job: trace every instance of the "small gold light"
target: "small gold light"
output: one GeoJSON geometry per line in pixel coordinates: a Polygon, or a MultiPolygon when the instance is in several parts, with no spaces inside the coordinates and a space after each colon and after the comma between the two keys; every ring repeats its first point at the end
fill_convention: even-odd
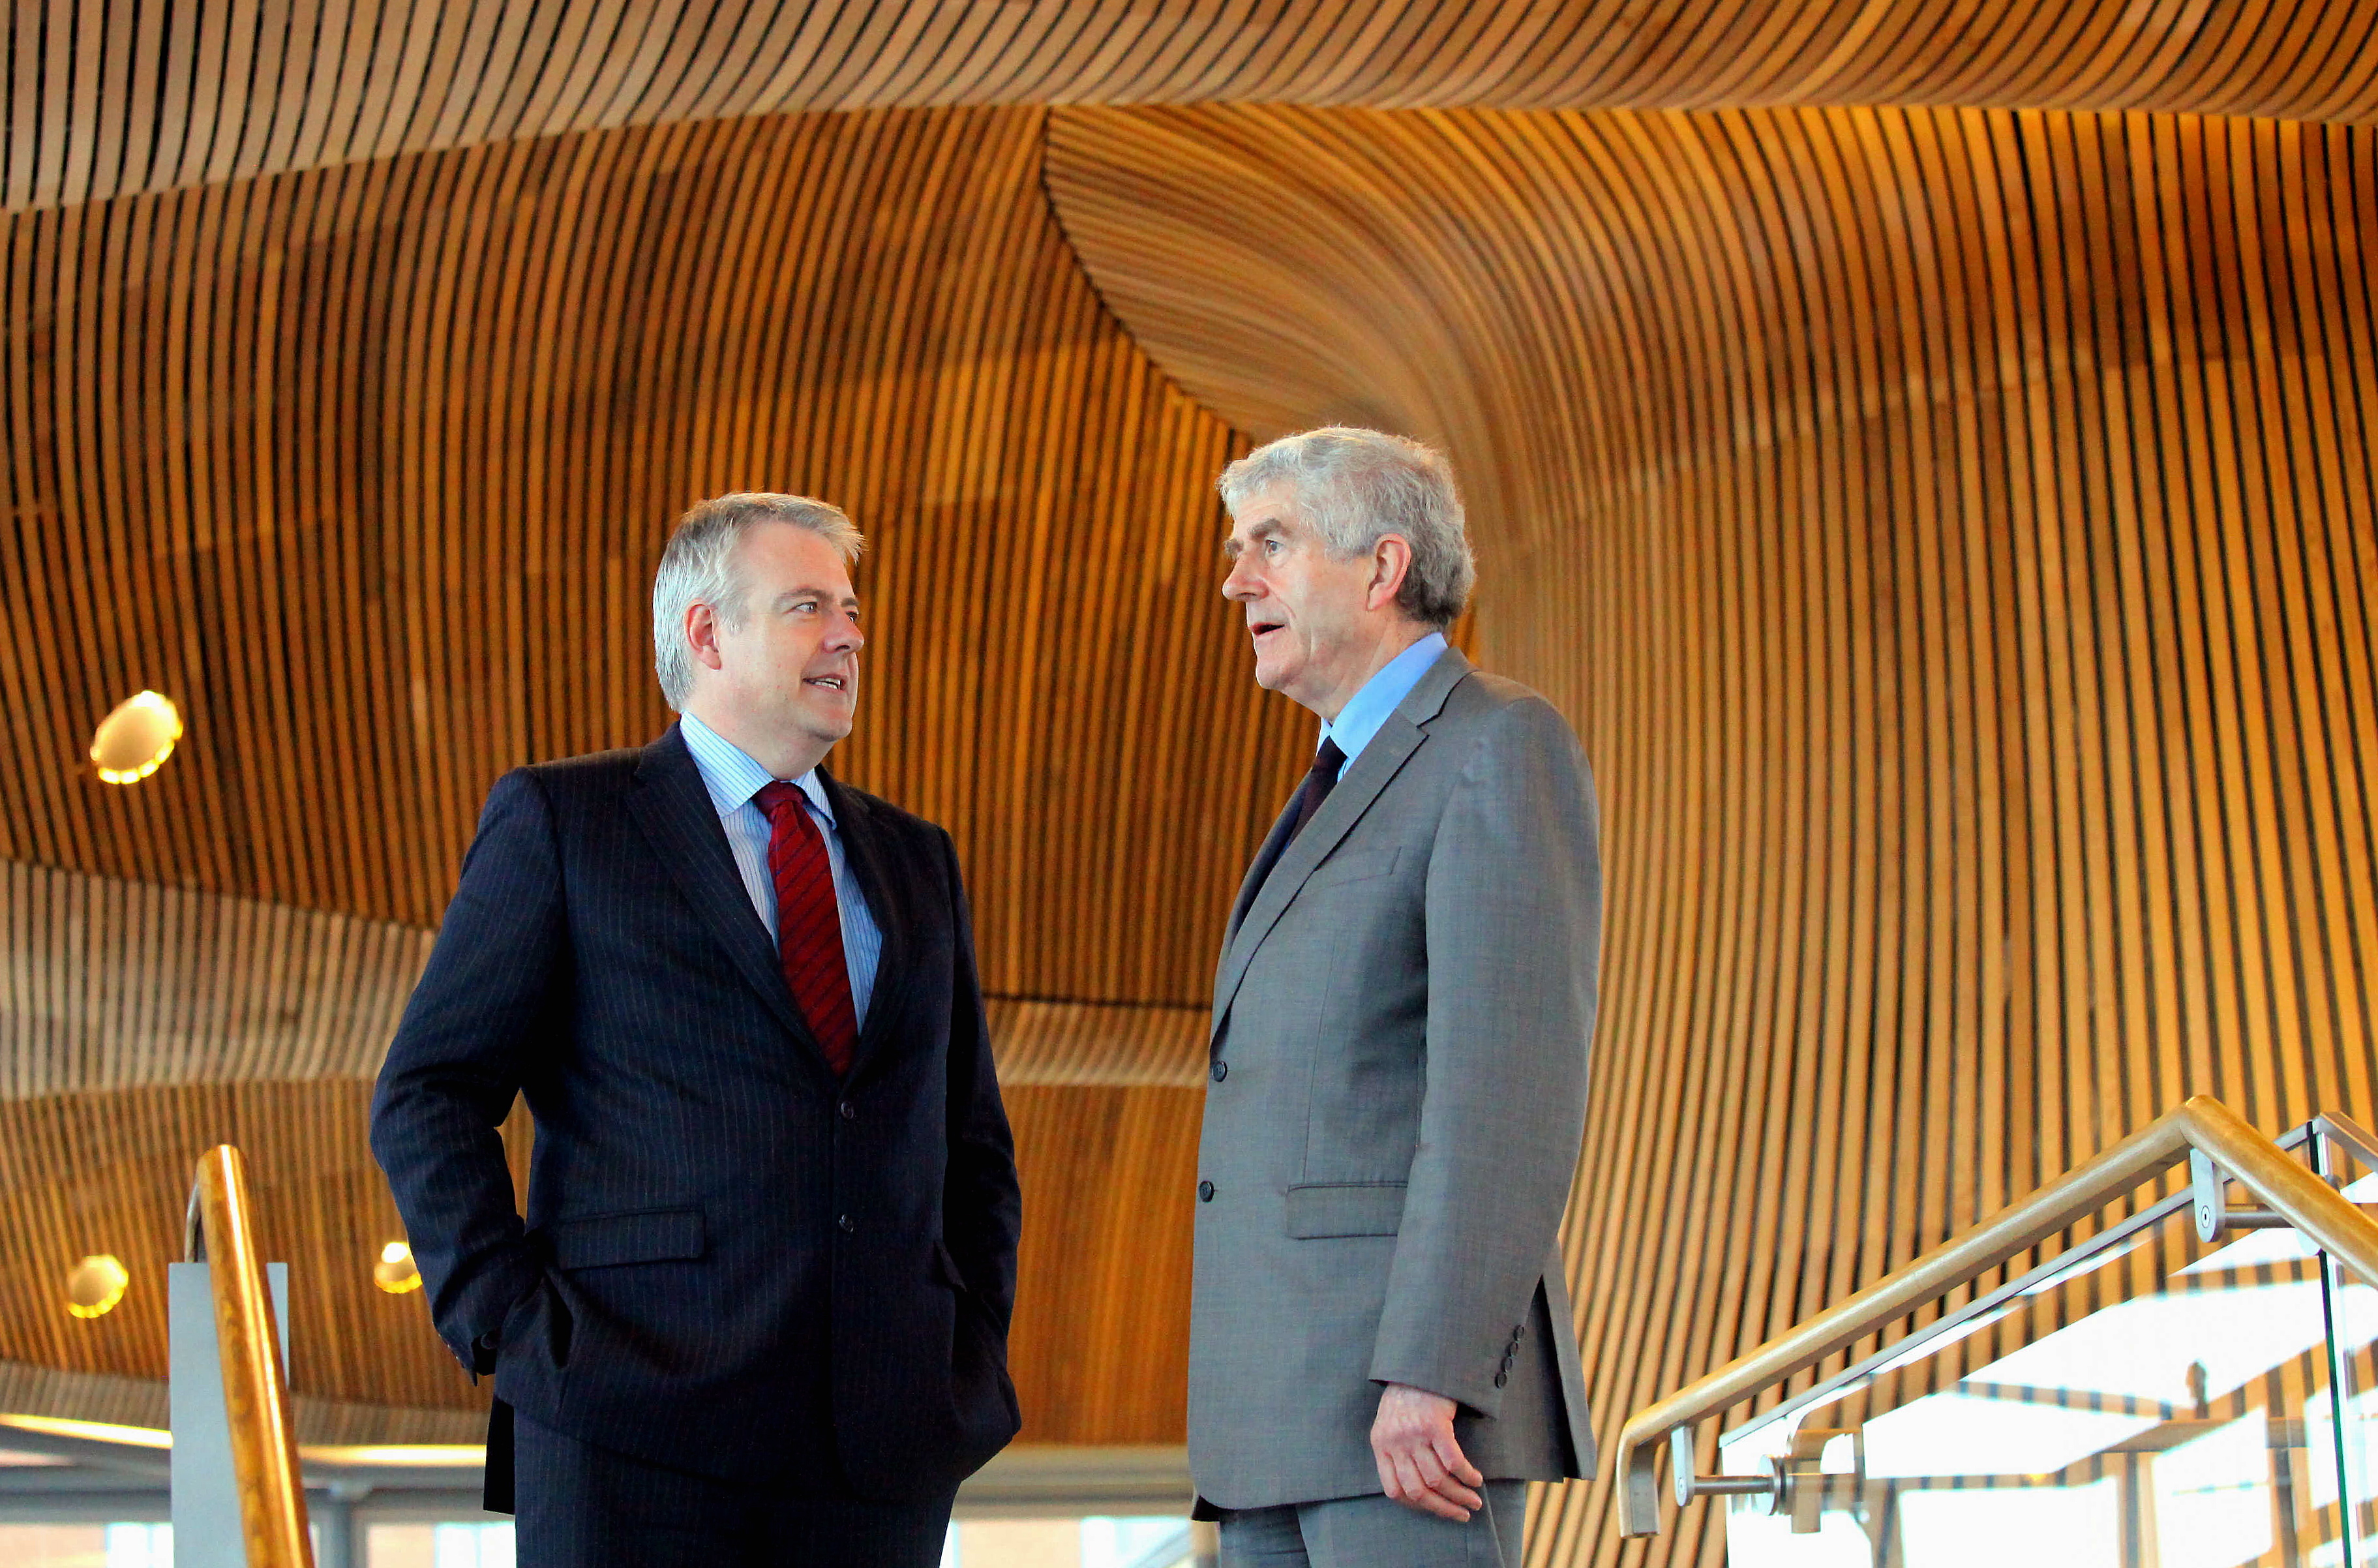
{"type": "Polygon", "coordinates": [[[74,1316],[86,1319],[99,1318],[113,1309],[124,1297],[130,1279],[124,1263],[111,1254],[85,1256],[70,1272],[67,1282],[67,1310],[74,1316]]]}
{"type": "Polygon", "coordinates": [[[163,765],[185,732],[182,718],[174,702],[156,692],[143,690],[116,706],[98,726],[90,754],[102,781],[123,786],[146,778],[163,765]]]}
{"type": "Polygon", "coordinates": [[[383,1292],[393,1295],[402,1295],[420,1288],[423,1283],[408,1246],[404,1241],[391,1241],[385,1246],[373,1272],[374,1283],[383,1292]]]}

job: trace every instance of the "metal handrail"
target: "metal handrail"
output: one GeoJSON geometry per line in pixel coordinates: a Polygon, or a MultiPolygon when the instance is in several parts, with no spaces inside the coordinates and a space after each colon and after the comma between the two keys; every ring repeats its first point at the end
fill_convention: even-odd
{"type": "MultiPolygon", "coordinates": [[[[1681,1496],[1772,1490],[1769,1478],[1692,1478],[1691,1434],[1697,1423],[1742,1403],[2006,1262],[2196,1153],[2349,1269],[2378,1285],[2378,1224],[2220,1102],[2197,1095],[2086,1164],[1789,1332],[1629,1417],[1620,1436],[1618,1504],[1622,1535],[1639,1538],[1659,1532],[1657,1452],[1664,1443],[1674,1450],[1681,1496]]],[[[2341,1117],[2326,1116],[2322,1128],[2363,1155],[2378,1154],[2378,1139],[2341,1117]]],[[[2219,1181],[2210,1188],[2221,1201],[2219,1181]]]]}
{"type": "Polygon", "coordinates": [[[208,1261],[233,1459],[239,1494],[246,1556],[249,1568],[313,1568],[308,1521],[273,1313],[256,1242],[243,1157],[233,1146],[221,1145],[201,1156],[186,1215],[186,1256],[189,1261],[208,1261]]]}

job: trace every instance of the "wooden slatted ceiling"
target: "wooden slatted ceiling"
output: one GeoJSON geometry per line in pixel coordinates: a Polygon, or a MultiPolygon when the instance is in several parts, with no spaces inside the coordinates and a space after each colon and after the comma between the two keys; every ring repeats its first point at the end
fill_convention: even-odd
{"type": "Polygon", "coordinates": [[[666,721],[648,672],[645,590],[668,518],[697,495],[750,485],[817,491],[848,504],[875,543],[860,574],[875,639],[859,735],[836,758],[847,776],[949,824],[961,840],[1036,1221],[1015,1361],[1041,1441],[1165,1441],[1179,1436],[1187,1229],[1161,1218],[1191,1183],[1210,938],[1253,845],[1292,785],[1310,733],[1291,709],[1248,688],[1216,588],[1221,518],[1208,484],[1236,439],[1163,380],[1106,316],[1055,228],[1039,186],[1037,111],[841,115],[589,134],[89,204],[6,221],[0,433],[11,525],[0,537],[1,1053],[10,1093],[0,1139],[25,1156],[0,1183],[6,1272],[0,1358],[132,1378],[162,1372],[160,1276],[195,1152],[233,1138],[281,1172],[290,1253],[320,1277],[299,1313],[301,1393],[366,1405],[432,1407],[474,1397],[408,1307],[372,1293],[351,1256],[394,1224],[361,1150],[361,1099],[490,779],[510,763],[647,739],[666,721]],[[192,729],[167,768],[134,790],[102,786],[78,765],[96,715],[140,685],[180,698],[192,729]],[[58,1306],[62,1270],[91,1249],[125,1256],[149,1305],[80,1325],[58,1306]]]}
{"type": "Polygon", "coordinates": [[[7,120],[0,152],[0,196],[16,211],[378,158],[618,127],[816,110],[969,104],[1267,103],[1340,105],[1551,108],[1892,103],[2188,111],[2355,122],[2378,109],[2378,6],[2364,0],[2158,0],[2116,6],[2018,0],[1505,0],[1500,4],[1295,0],[1256,7],[1226,0],[1043,0],[995,6],[932,3],[778,5],[772,0],[598,0],[462,6],[433,0],[245,0],[200,6],[22,0],[0,17],[7,120]]]}
{"type": "MultiPolygon", "coordinates": [[[[1062,111],[1051,122],[1051,190],[1104,297],[1159,362],[1223,416],[1255,433],[1360,410],[1448,443],[1473,492],[1484,661],[1550,692],[1580,726],[1603,790],[1610,919],[1595,1098],[1567,1241],[1596,1411],[1606,1428],[2202,1091],[2276,1130],[2321,1107],[2371,1114],[2378,906],[2370,825],[2378,757],[2378,525],[2372,512],[2378,139],[2367,130],[2168,115],[1889,109],[1524,115],[1202,108],[1062,111]]],[[[1535,1562],[1621,1562],[1600,1484],[1540,1497],[1535,1562]]],[[[1705,1507],[1635,1562],[1718,1562],[1720,1514],[1705,1507]]]]}
{"type": "MultiPolygon", "coordinates": [[[[333,919],[401,934],[434,921],[484,783],[506,763],[646,738],[655,727],[640,606],[664,519],[697,493],[758,483],[832,494],[875,533],[876,672],[847,770],[959,832],[1008,1032],[1045,1041],[1048,1080],[1015,1096],[1037,1214],[1017,1358],[1040,1437],[1159,1441],[1179,1431],[1180,1235],[1195,1093],[1113,1079],[1181,1071],[1231,882],[1295,774],[1304,725],[1248,692],[1213,593],[1211,475],[1251,432],[1348,416],[1445,439],[1471,482],[1483,560],[1482,651],[1577,717],[1604,784],[1613,914],[1600,1082],[1569,1245],[1603,1420],[1818,1308],[2198,1088],[2275,1127],[2318,1104],[2370,1114],[2372,715],[2370,237],[2370,6],[1637,4],[1563,6],[794,8],[308,6],[116,7],[9,11],[0,371],[0,849],[13,897],[42,877],[176,884],[102,903],[101,947],[222,956],[226,999],[273,983],[235,937],[199,939],[178,899],[215,900],[310,953],[333,919]],[[108,791],[73,770],[96,716],[142,684],[191,707],[185,754],[137,791],[108,791]],[[1336,107],[917,111],[751,120],[764,109],[1223,99],[1336,107]],[[1363,103],[1591,111],[1369,113],[1363,103]],[[1040,203],[1043,126],[1064,233],[1040,203]]],[[[294,1241],[330,1259],[375,1218],[353,1083],[163,1086],[0,1104],[0,1146],[53,1161],[0,1178],[9,1281],[47,1278],[111,1227],[155,1260],[196,1140],[231,1134],[332,1174],[286,1202],[294,1241]]],[[[27,1083],[155,1081],[107,1019],[173,1017],[281,1057],[341,1048],[342,1025],[261,1029],[49,982],[54,957],[14,994],[72,1002],[27,1083]]],[[[159,1332],[126,1305],[111,1343],[30,1296],[0,1303],[0,1358],[153,1376],[159,1332]]],[[[319,1398],[430,1405],[455,1394],[418,1327],[319,1355],[319,1398]]],[[[1538,1498],[1537,1562],[1617,1561],[1598,1490],[1538,1498]]],[[[345,1332],[386,1300],[329,1270],[317,1321],[345,1332]]],[[[1714,1562],[1709,1517],[1651,1557],[1714,1562]]],[[[9,953],[54,954],[56,932],[18,921],[9,953]]]]}
{"type": "MultiPolygon", "coordinates": [[[[429,950],[430,932],[237,899],[0,862],[0,1102],[149,1085],[374,1078],[429,950]]],[[[1195,1087],[1205,1081],[1207,1007],[1072,1003],[991,997],[988,1006],[1001,1078],[1007,1086],[1195,1087]]]]}
{"type": "Polygon", "coordinates": [[[91,877],[54,869],[0,863],[0,1102],[162,1083],[368,1077],[375,1074],[428,951],[430,935],[421,930],[141,883],[91,877]]]}
{"type": "MultiPolygon", "coordinates": [[[[160,1086],[0,1104],[0,1399],[25,1380],[10,1365],[114,1380],[158,1380],[166,1376],[165,1263],[180,1256],[182,1214],[198,1154],[221,1140],[243,1147],[257,1199],[259,1244],[269,1257],[292,1260],[292,1387],[320,1405],[313,1418],[349,1441],[402,1441],[426,1425],[416,1413],[484,1408],[487,1390],[473,1386],[433,1336],[419,1291],[391,1297],[371,1284],[381,1245],[404,1234],[366,1142],[369,1085],[351,1080],[160,1086]],[[82,1255],[112,1251],[132,1273],[125,1301],[102,1319],[78,1320],[65,1310],[66,1274],[82,1255]]],[[[1006,1091],[1033,1221],[1023,1249],[1011,1358],[1032,1442],[1177,1443],[1184,1420],[1191,1187],[1201,1097],[1195,1088],[1021,1086],[1006,1091]]],[[[44,1400],[55,1413],[111,1420],[121,1384],[101,1382],[94,1406],[60,1409],[77,1389],[51,1386],[44,1400]]],[[[518,1180],[525,1180],[526,1118],[508,1128],[518,1180]]]]}
{"type": "Polygon", "coordinates": [[[1038,111],[814,116],[603,133],[412,158],[19,216],[0,226],[7,337],[0,368],[0,488],[15,522],[0,540],[0,857],[412,925],[437,920],[487,783],[508,765],[650,739],[667,720],[649,669],[648,582],[669,518],[697,496],[741,487],[802,489],[844,502],[873,537],[859,575],[874,636],[858,733],[835,756],[844,775],[951,826],[969,868],[988,987],[1007,997],[1199,1006],[1238,869],[1295,779],[1309,721],[1247,682],[1217,588],[1215,474],[1235,449],[1231,432],[1159,376],[1103,311],[1050,218],[1039,187],[1038,111]],[[103,787],[78,766],[97,716],[143,685],[183,702],[191,732],[166,769],[135,790],[103,787]]]}

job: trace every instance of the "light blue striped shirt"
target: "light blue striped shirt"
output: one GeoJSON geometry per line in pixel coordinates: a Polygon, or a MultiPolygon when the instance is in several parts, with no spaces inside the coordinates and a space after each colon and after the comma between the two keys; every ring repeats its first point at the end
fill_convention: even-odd
{"type": "MultiPolygon", "coordinates": [[[[778,935],[775,884],[767,864],[772,824],[753,797],[773,778],[763,766],[689,713],[679,715],[680,730],[716,810],[745,888],[772,941],[778,935]]],[[[814,769],[792,781],[823,830],[835,885],[855,1015],[864,1024],[882,950],[883,938],[851,870],[823,785],[814,769]]]]}
{"type": "Polygon", "coordinates": [[[1334,721],[1323,724],[1319,742],[1335,741],[1349,767],[1421,679],[1450,645],[1442,633],[1431,633],[1383,666],[1346,705],[1334,721]]]}

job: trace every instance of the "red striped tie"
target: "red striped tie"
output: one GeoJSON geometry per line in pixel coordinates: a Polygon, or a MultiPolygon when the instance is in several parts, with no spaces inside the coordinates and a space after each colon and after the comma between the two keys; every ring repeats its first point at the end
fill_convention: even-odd
{"type": "Polygon", "coordinates": [[[779,958],[791,995],[822,1047],[830,1067],[838,1076],[847,1071],[856,1053],[858,1028],[830,861],[824,838],[795,785],[773,780],[757,791],[756,802],[771,821],[769,865],[776,895],[779,958]]]}

